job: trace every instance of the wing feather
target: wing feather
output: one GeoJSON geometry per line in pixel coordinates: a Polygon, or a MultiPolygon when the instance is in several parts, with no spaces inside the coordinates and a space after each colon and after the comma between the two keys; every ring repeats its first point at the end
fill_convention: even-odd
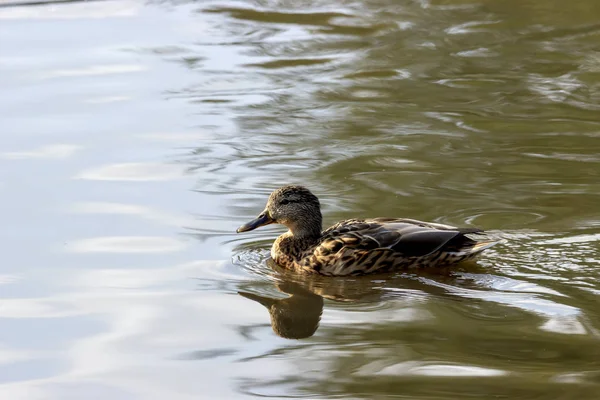
{"type": "Polygon", "coordinates": [[[407,256],[423,256],[435,252],[451,242],[459,246],[465,241],[470,241],[462,234],[476,232],[478,229],[460,229],[452,226],[407,219],[375,218],[376,219],[342,221],[323,232],[323,239],[319,246],[319,251],[321,255],[336,253],[344,248],[348,249],[366,251],[377,249],[389,249],[407,256]]]}

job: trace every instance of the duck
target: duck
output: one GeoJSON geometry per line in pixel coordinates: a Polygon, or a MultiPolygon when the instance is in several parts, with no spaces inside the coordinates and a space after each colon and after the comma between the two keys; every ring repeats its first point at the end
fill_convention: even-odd
{"type": "Polygon", "coordinates": [[[308,188],[298,185],[287,185],[274,190],[269,196],[265,209],[254,219],[239,227],[237,233],[247,232],[271,224],[283,224],[288,230],[274,241],[271,250],[271,257],[278,266],[304,274],[318,274],[328,276],[352,276],[392,272],[412,269],[453,266],[476,257],[485,250],[499,242],[487,239],[483,230],[476,228],[461,228],[448,225],[405,218],[390,218],[350,219],[341,221],[322,231],[322,215],[319,199],[308,188]]]}

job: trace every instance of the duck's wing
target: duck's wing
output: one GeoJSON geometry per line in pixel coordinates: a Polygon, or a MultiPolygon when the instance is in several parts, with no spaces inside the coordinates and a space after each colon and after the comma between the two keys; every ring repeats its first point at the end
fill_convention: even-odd
{"type": "Polygon", "coordinates": [[[471,247],[478,242],[466,236],[466,234],[482,232],[475,228],[459,228],[447,225],[425,222],[409,219],[376,218],[376,219],[342,221],[323,232],[321,241],[318,247],[322,255],[335,253],[343,248],[350,248],[365,251],[380,249],[389,249],[409,257],[414,256],[424,256],[446,247],[450,250],[459,251],[467,247],[471,247]]]}

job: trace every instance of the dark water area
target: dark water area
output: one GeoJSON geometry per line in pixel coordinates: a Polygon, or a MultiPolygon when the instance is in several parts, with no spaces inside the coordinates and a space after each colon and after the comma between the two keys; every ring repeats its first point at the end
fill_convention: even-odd
{"type": "Polygon", "coordinates": [[[0,398],[25,400],[246,398],[439,399],[597,399],[600,395],[600,2],[595,1],[449,0],[443,1],[341,0],[127,1],[0,2],[0,238],[0,398]],[[404,217],[491,230],[506,238],[475,262],[450,269],[342,279],[297,276],[268,262],[270,244],[283,229],[273,226],[241,235],[234,230],[260,211],[272,189],[290,183],[307,185],[321,200],[326,226],[347,217],[404,217]]]}

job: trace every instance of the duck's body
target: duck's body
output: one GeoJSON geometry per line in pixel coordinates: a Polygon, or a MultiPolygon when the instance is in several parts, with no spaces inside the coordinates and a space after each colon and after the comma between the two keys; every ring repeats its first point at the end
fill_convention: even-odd
{"type": "Polygon", "coordinates": [[[286,186],[272,193],[266,210],[257,219],[241,227],[238,231],[252,230],[259,226],[275,222],[284,223],[290,230],[276,239],[271,250],[271,256],[276,263],[283,267],[304,273],[313,273],[336,276],[359,275],[423,267],[448,266],[473,258],[497,242],[489,241],[480,241],[467,235],[482,233],[478,228],[458,228],[451,226],[408,219],[377,218],[361,220],[357,219],[342,221],[321,232],[321,215],[317,198],[305,188],[296,186],[286,186]]]}
{"type": "Polygon", "coordinates": [[[479,242],[468,237],[467,234],[480,233],[478,229],[463,229],[450,226],[407,219],[376,218],[364,220],[357,219],[342,221],[322,232],[321,237],[313,238],[297,239],[289,232],[276,239],[271,250],[271,257],[279,265],[299,272],[341,276],[348,275],[358,275],[415,268],[453,265],[472,258],[496,242],[479,242]]]}

